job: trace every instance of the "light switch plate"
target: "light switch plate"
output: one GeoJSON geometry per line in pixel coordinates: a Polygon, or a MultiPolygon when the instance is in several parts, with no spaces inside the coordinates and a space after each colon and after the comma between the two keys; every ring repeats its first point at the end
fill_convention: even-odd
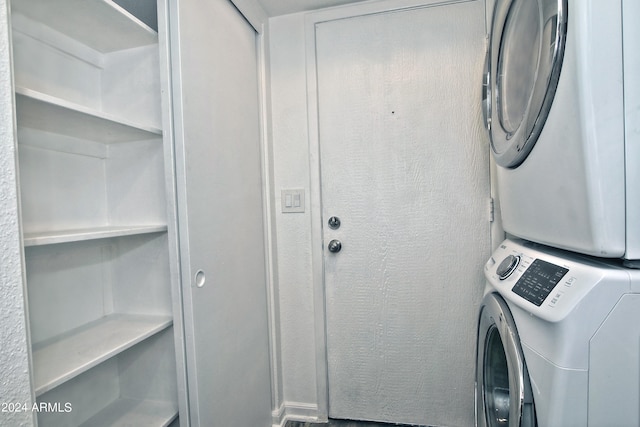
{"type": "Polygon", "coordinates": [[[281,204],[283,213],[301,213],[305,212],[305,189],[289,189],[287,190],[281,190],[281,204]]]}

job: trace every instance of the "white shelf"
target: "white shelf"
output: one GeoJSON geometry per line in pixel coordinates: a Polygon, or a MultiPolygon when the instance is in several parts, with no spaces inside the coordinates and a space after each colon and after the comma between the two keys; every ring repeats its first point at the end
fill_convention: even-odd
{"type": "Polygon", "coordinates": [[[114,427],[147,426],[161,427],[168,426],[177,416],[177,408],[174,403],[126,399],[118,399],[106,408],[81,425],[81,427],[94,427],[107,426],[114,427]]]}
{"type": "Polygon", "coordinates": [[[167,225],[145,225],[143,226],[108,226],[83,229],[63,230],[35,233],[24,233],[24,247],[37,246],[100,239],[143,234],[146,234],[167,231],[167,225]]]}
{"type": "Polygon", "coordinates": [[[105,53],[153,44],[158,42],[157,33],[117,4],[109,0],[12,0],[12,9],[34,20],[42,22],[48,26],[100,52],[105,53]]]}
{"type": "Polygon", "coordinates": [[[68,101],[26,88],[16,88],[17,117],[19,126],[98,142],[107,143],[125,142],[157,138],[162,135],[162,130],[156,127],[139,124],[123,120],[113,115],[94,110],[68,101]]]}
{"type": "Polygon", "coordinates": [[[36,397],[44,393],[69,380],[161,331],[172,324],[171,316],[159,316],[112,314],[47,342],[34,346],[33,351],[34,378],[36,397]]]}

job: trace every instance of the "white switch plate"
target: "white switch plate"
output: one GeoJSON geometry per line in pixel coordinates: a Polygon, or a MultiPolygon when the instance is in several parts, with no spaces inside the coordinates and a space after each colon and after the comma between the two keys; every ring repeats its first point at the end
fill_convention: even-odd
{"type": "Polygon", "coordinates": [[[305,189],[290,189],[288,190],[281,190],[281,204],[283,213],[301,213],[305,212],[305,189]]]}

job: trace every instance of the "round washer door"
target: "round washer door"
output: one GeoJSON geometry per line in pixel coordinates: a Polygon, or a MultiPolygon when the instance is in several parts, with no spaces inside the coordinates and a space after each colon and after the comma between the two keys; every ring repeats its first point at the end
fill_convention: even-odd
{"type": "Polygon", "coordinates": [[[478,338],[476,376],[476,426],[481,427],[537,427],[534,403],[528,374],[515,324],[507,305],[499,294],[494,293],[486,295],[481,305],[478,329],[478,338]]]}
{"type": "Polygon", "coordinates": [[[537,141],[550,110],[558,83],[566,41],[567,17],[567,0],[495,0],[490,38],[485,65],[485,73],[483,85],[483,107],[486,126],[489,132],[492,149],[497,163],[502,167],[515,168],[523,162],[537,141]]]}

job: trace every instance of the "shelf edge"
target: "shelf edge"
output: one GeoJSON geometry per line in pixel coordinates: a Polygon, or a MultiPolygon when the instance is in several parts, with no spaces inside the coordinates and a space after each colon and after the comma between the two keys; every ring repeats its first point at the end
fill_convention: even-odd
{"type": "Polygon", "coordinates": [[[51,390],[61,385],[96,366],[120,354],[138,344],[172,326],[173,322],[171,316],[133,315],[129,315],[117,313],[105,317],[93,323],[93,325],[98,325],[121,318],[127,317],[132,321],[145,319],[148,320],[153,319],[156,321],[154,325],[136,336],[107,350],[100,354],[78,363],[76,367],[69,370],[51,375],[41,384],[35,384],[35,378],[37,378],[37,367],[39,355],[51,348],[53,341],[57,343],[61,341],[91,330],[91,327],[82,327],[63,335],[62,339],[56,340],[48,340],[49,344],[43,343],[37,344],[32,351],[32,355],[35,372],[34,379],[34,387],[36,398],[51,390]]]}
{"type": "MultiPolygon", "coordinates": [[[[117,116],[87,107],[31,89],[23,87],[15,87],[15,93],[17,98],[24,97],[27,102],[36,102],[44,105],[46,108],[66,110],[71,114],[76,114],[94,119],[103,121],[113,126],[123,126],[134,130],[138,132],[143,132],[149,134],[149,138],[154,138],[162,136],[162,129],[157,127],[128,121],[121,119],[117,116]]],[[[102,142],[117,142],[104,139],[102,142]]],[[[33,127],[27,124],[22,124],[22,126],[29,127],[33,127]]],[[[20,120],[19,116],[18,125],[21,125],[20,120]]],[[[46,131],[47,129],[40,129],[46,131]]]]}
{"type": "Polygon", "coordinates": [[[159,224],[160,225],[142,226],[109,227],[90,229],[66,230],[44,233],[24,233],[23,240],[24,247],[42,246],[47,245],[78,242],[92,240],[148,234],[166,232],[168,228],[167,225],[159,224]]]}

